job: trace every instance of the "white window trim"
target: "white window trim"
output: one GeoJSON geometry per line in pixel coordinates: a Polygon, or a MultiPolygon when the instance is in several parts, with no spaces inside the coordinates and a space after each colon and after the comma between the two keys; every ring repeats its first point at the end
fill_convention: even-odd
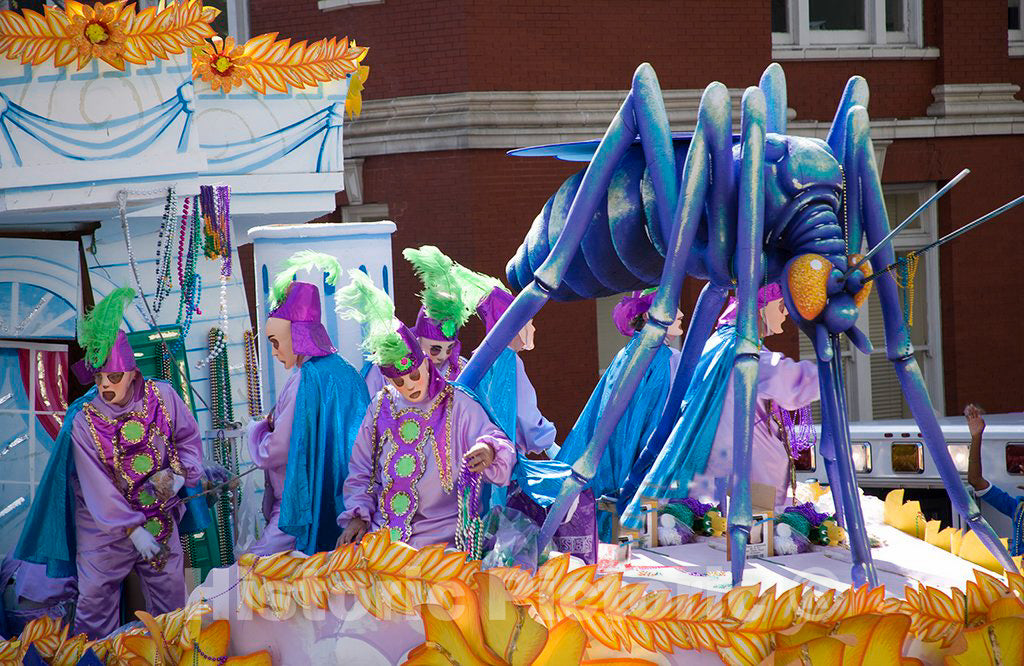
{"type": "Polygon", "coordinates": [[[924,48],[923,41],[921,0],[904,0],[904,31],[885,31],[885,0],[865,0],[865,31],[812,31],[808,22],[809,10],[808,0],[787,0],[788,33],[772,33],[772,58],[781,60],[862,59],[931,59],[939,57],[939,50],[935,48],[924,48]]]}
{"type": "Polygon", "coordinates": [[[320,11],[328,11],[347,8],[351,7],[368,5],[383,4],[385,0],[319,0],[317,4],[320,11]]]}
{"type": "MultiPolygon", "coordinates": [[[[1020,16],[1019,21],[1021,25],[1015,30],[1008,29],[1008,44],[1009,56],[1014,57],[1024,56],[1024,16],[1020,16]]],[[[1019,10],[1024,10],[1024,2],[1019,10]]]]}
{"type": "Polygon", "coordinates": [[[1019,29],[1015,30],[1008,30],[1008,44],[1009,56],[1014,57],[1019,57],[1024,56],[1024,29],[1019,29]]]}
{"type": "MultiPolygon", "coordinates": [[[[927,357],[926,384],[933,408],[940,414],[945,414],[943,357],[942,353],[941,304],[938,252],[928,252],[921,260],[928,276],[935,276],[926,283],[926,300],[928,328],[927,334],[928,344],[924,346],[914,346],[915,352],[920,351],[927,357]]],[[[853,391],[849,398],[851,414],[856,414],[857,421],[871,421],[873,417],[870,357],[858,352],[850,352],[850,369],[853,391]]],[[[921,230],[909,231],[897,235],[893,240],[894,250],[901,251],[923,247],[937,238],[936,205],[923,211],[921,230]]],[[[887,185],[882,187],[886,194],[916,192],[922,202],[937,191],[934,183],[887,185]]],[[[869,307],[861,307],[856,326],[866,333],[869,329],[869,307]]],[[[873,354],[887,354],[884,346],[874,349],[873,354]]],[[[890,220],[890,228],[903,220],[890,220]]]]}

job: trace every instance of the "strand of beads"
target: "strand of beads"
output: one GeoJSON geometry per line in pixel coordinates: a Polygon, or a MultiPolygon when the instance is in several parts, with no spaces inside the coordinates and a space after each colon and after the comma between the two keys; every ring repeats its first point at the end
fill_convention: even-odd
{"type": "Polygon", "coordinates": [[[175,343],[176,347],[183,349],[195,314],[201,314],[200,305],[202,282],[201,277],[196,271],[197,256],[199,251],[200,235],[200,215],[198,197],[192,203],[191,227],[190,225],[188,248],[183,263],[179,254],[179,266],[185,265],[179,274],[181,280],[181,296],[177,321],[181,326],[181,336],[175,343]]]}
{"type": "Polygon", "coordinates": [[[128,256],[128,260],[138,297],[141,299],[145,308],[144,312],[139,308],[140,313],[147,317],[152,328],[157,328],[156,318],[142,287],[140,278],[127,216],[127,203],[129,196],[148,197],[163,193],[163,189],[146,191],[122,190],[117,192],[116,198],[123,235],[128,256]]]}
{"type": "MultiPolygon", "coordinates": [[[[213,427],[222,430],[218,433],[213,449],[215,461],[226,469],[231,476],[237,474],[237,460],[232,441],[224,435],[223,429],[232,427],[233,415],[231,400],[230,379],[228,373],[226,353],[220,352],[210,365],[211,413],[213,427]]],[[[222,566],[234,561],[232,525],[232,503],[227,494],[223,494],[218,498],[215,527],[218,539],[218,547],[222,566]]],[[[209,333],[208,344],[211,350],[217,349],[224,338],[223,330],[212,328],[209,333]]]]}
{"type": "Polygon", "coordinates": [[[812,447],[816,441],[816,433],[813,426],[813,419],[810,407],[805,406],[795,411],[797,417],[795,421],[793,415],[789,410],[783,409],[773,402],[771,406],[772,417],[787,438],[791,451],[791,456],[795,459],[803,452],[812,447]]]}
{"type": "Polygon", "coordinates": [[[245,331],[243,336],[244,354],[244,363],[247,387],[247,400],[249,415],[253,418],[261,417],[263,413],[261,399],[261,386],[258,362],[256,351],[256,339],[254,333],[251,329],[245,331]]]}
{"type": "Polygon", "coordinates": [[[456,549],[467,553],[469,560],[479,560],[482,556],[483,521],[479,517],[481,506],[480,494],[481,484],[481,475],[470,471],[468,463],[464,460],[457,483],[457,523],[455,537],[456,549]]]}
{"type": "Polygon", "coordinates": [[[205,225],[206,256],[210,258],[222,258],[222,263],[219,278],[219,299],[221,326],[224,336],[219,346],[212,349],[207,357],[198,361],[195,366],[199,368],[209,363],[222,352],[226,352],[228,324],[227,287],[231,272],[230,214],[229,210],[230,188],[226,186],[201,186],[205,225]]]}
{"type": "Polygon", "coordinates": [[[174,224],[177,214],[177,206],[175,189],[172,185],[168,190],[162,221],[159,229],[155,252],[156,289],[154,295],[153,311],[158,314],[165,299],[170,293],[172,286],[170,271],[171,265],[170,260],[174,234],[174,224]]]}

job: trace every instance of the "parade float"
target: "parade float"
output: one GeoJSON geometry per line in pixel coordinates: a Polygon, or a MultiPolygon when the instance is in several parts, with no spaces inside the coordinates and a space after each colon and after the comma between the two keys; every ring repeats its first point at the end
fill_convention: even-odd
{"type": "MultiPolygon", "coordinates": [[[[694,134],[671,135],[653,69],[643,66],[603,141],[533,151],[591,163],[560,190],[510,264],[508,281],[519,293],[465,367],[459,380],[472,389],[547,298],[570,300],[657,286],[650,314],[586,446],[533,535],[534,561],[490,568],[443,544],[412,548],[382,529],[328,552],[233,556],[259,529],[260,518],[244,514],[236,498],[259,493],[251,484],[216,502],[216,528],[204,537],[205,560],[184,545],[196,575],[185,608],[157,616],[138,611],[136,621],[96,641],[72,634],[59,617],[39,617],[0,643],[0,664],[314,664],[939,663],[1024,663],[1024,577],[968,496],[936,428],[912,353],[894,280],[875,281],[885,309],[889,350],[941,478],[970,531],[943,528],[896,492],[882,501],[859,494],[852,459],[837,341],[843,333],[863,352],[866,340],[853,323],[876,275],[913,271],[893,257],[869,132],[866,82],[855,76],[846,89],[827,143],[786,135],[785,83],[776,65],[744,97],[740,137],[733,139],[729,92],[719,83],[708,86],[694,134]],[[744,362],[760,345],[753,319],[758,286],[779,280],[789,310],[816,345],[826,416],[821,428],[829,483],[794,487],[800,518],[775,514],[750,485],[750,433],[736,427],[735,485],[726,507],[687,503],[672,493],[639,496],[641,520],[588,564],[544,548],[578,504],[632,392],[659,346],[687,273],[710,281],[687,336],[676,384],[686,385],[729,288],[737,291],[738,414],[751,413],[755,373],[744,362]],[[797,531],[809,542],[799,553],[785,548],[797,531]],[[872,263],[857,255],[866,236],[872,263]]],[[[342,127],[345,109],[358,114],[366,50],[344,39],[293,43],[268,34],[240,43],[215,37],[209,25],[216,11],[188,1],[139,11],[124,1],[90,7],[69,1],[66,9],[0,15],[0,228],[17,238],[0,251],[0,280],[17,344],[5,360],[5,390],[22,403],[23,439],[1,451],[22,463],[5,471],[0,522],[16,535],[69,401],[67,371],[75,318],[118,287],[132,285],[143,295],[123,317],[144,374],[167,378],[196,413],[211,457],[237,476],[247,461],[237,445],[242,411],[257,420],[283,380],[256,323],[273,316],[271,273],[293,250],[315,245],[391,293],[390,225],[266,226],[272,222],[302,222],[334,209],[334,193],[343,188],[342,127]],[[237,243],[247,233],[254,242],[254,295],[244,293],[237,243]],[[192,400],[207,395],[206,410],[192,400]]],[[[360,327],[325,308],[328,334],[357,369],[360,327]]],[[[302,275],[325,306],[334,304],[335,278],[312,270],[302,275]]],[[[666,412],[674,423],[683,391],[672,390],[666,412]]],[[[599,505],[619,522],[614,500],[599,505]]]]}

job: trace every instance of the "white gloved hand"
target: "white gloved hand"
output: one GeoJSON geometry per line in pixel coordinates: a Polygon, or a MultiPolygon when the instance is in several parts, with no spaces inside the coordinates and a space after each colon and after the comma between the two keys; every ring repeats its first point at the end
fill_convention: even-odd
{"type": "Polygon", "coordinates": [[[144,559],[151,560],[157,556],[161,551],[161,547],[153,535],[141,526],[134,529],[129,535],[136,549],[144,559]]]}
{"type": "Polygon", "coordinates": [[[172,491],[172,496],[177,494],[181,489],[185,482],[185,478],[179,475],[174,474],[173,478],[172,491]]]}

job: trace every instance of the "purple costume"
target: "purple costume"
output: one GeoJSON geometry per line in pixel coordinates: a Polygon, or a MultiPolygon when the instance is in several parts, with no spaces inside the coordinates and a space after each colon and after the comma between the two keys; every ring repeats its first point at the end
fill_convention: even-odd
{"type": "Polygon", "coordinates": [[[515,357],[516,367],[516,387],[517,409],[516,447],[522,453],[538,453],[548,451],[555,443],[556,429],[553,423],[542,415],[538,407],[536,391],[525,371],[523,362],[516,353],[515,357]]]}
{"type": "MultiPolygon", "coordinates": [[[[79,594],[75,630],[96,639],[107,635],[119,625],[120,585],[133,569],[139,574],[149,612],[155,616],[182,607],[186,598],[182,553],[177,524],[185,508],[174,498],[161,503],[149,480],[158,472],[168,469],[185,478],[185,486],[197,486],[203,477],[202,446],[196,422],[187,406],[168,384],[142,380],[137,374],[131,388],[131,398],[125,406],[114,406],[97,397],[85,405],[72,424],[72,451],[76,472],[73,483],[76,500],[77,569],[79,594]],[[152,561],[143,560],[128,535],[142,525],[165,547],[165,552],[152,561]]],[[[103,372],[121,371],[104,366],[103,372]]]]}
{"type": "Polygon", "coordinates": [[[302,361],[306,358],[325,356],[337,352],[321,320],[321,308],[319,292],[315,285],[297,281],[290,284],[286,297],[267,317],[289,320],[292,346],[292,351],[299,357],[295,367],[279,394],[273,410],[273,428],[268,419],[251,422],[248,432],[248,446],[252,461],[264,471],[265,491],[262,509],[268,524],[263,534],[249,549],[249,553],[262,556],[295,550],[296,538],[280,529],[279,523],[289,455],[297,393],[300,385],[302,361]]]}
{"type": "Polygon", "coordinates": [[[265,491],[263,503],[263,512],[267,523],[265,531],[248,552],[259,556],[292,551],[295,546],[295,537],[280,531],[279,524],[281,503],[286,473],[296,397],[301,377],[300,369],[296,367],[286,381],[273,408],[274,420],[274,430],[270,429],[267,419],[251,422],[248,434],[248,443],[251,460],[265,472],[265,491]]]}
{"type": "MultiPolygon", "coordinates": [[[[775,506],[785,506],[789,483],[788,473],[790,458],[778,429],[767,411],[768,400],[787,410],[796,410],[819,399],[819,383],[816,363],[811,361],[794,361],[780,353],[761,348],[759,359],[756,409],[752,440],[751,482],[766,484],[776,488],[775,506]]],[[[714,487],[715,479],[720,487],[724,487],[732,473],[734,385],[730,381],[725,395],[720,418],[705,473],[694,477],[695,487],[709,489],[714,487]]],[[[730,323],[735,317],[735,309],[731,302],[719,322],[730,323]]],[[[767,302],[771,297],[761,298],[767,302]]]]}
{"type": "MultiPolygon", "coordinates": [[[[445,381],[432,364],[428,363],[429,380],[426,399],[417,403],[406,401],[394,387],[389,386],[375,395],[361,425],[354,445],[344,488],[346,510],[338,516],[338,525],[343,528],[355,517],[366,521],[370,530],[391,529],[392,538],[419,548],[434,544],[452,544],[456,533],[457,497],[454,488],[465,454],[478,442],[487,442],[495,452],[493,462],[481,473],[485,481],[504,486],[508,484],[515,457],[511,442],[490,419],[481,405],[468,395],[445,381]]],[[[399,332],[409,351],[397,367],[387,366],[380,369],[387,376],[403,377],[419,367],[425,357],[410,329],[401,326],[399,332]]]]}

